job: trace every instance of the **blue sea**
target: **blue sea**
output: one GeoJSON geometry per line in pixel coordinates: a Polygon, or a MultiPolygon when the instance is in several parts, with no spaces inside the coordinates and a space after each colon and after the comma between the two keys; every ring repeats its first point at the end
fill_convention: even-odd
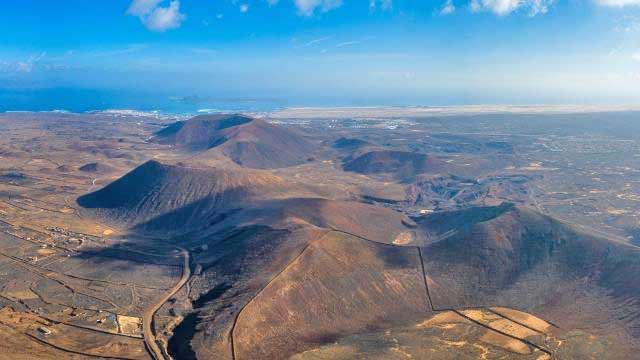
{"type": "Polygon", "coordinates": [[[204,97],[193,94],[188,96],[158,93],[141,93],[129,91],[81,89],[73,88],[35,89],[24,90],[0,89],[0,112],[15,111],[65,111],[77,113],[118,109],[128,109],[140,111],[157,112],[168,114],[193,114],[207,112],[234,111],[261,112],[270,111],[294,105],[284,100],[272,98],[246,98],[204,97]]]}
{"type": "MultiPolygon", "coordinates": [[[[234,97],[221,95],[215,96],[209,96],[194,94],[176,94],[160,92],[139,92],[128,90],[106,90],[71,88],[23,89],[4,88],[0,85],[0,113],[10,111],[33,111],[37,112],[60,111],[79,113],[110,110],[133,110],[143,112],[153,112],[169,115],[189,115],[201,113],[226,112],[268,112],[284,108],[299,107],[369,106],[414,106],[419,105],[423,102],[402,98],[383,99],[334,97],[326,98],[315,96],[300,97],[302,96],[286,97],[258,96],[234,97]]],[[[442,99],[431,99],[437,103],[448,104],[442,99]]]]}

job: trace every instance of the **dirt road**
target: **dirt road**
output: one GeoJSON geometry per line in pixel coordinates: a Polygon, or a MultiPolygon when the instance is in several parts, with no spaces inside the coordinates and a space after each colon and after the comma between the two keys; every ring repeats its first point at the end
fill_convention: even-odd
{"type": "Polygon", "coordinates": [[[182,274],[180,281],[175,285],[165,294],[145,310],[142,317],[143,327],[143,335],[148,351],[155,360],[164,360],[166,359],[162,351],[158,345],[156,339],[152,324],[154,314],[159,310],[162,305],[178,292],[183,285],[187,282],[190,276],[189,257],[189,253],[184,249],[180,248],[180,252],[184,259],[182,274]]]}

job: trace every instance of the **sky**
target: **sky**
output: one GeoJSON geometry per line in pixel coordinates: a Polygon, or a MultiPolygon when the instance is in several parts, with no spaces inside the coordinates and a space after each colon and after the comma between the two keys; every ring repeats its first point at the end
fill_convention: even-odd
{"type": "Polygon", "coordinates": [[[639,104],[640,100],[640,0],[176,0],[64,0],[3,1],[0,7],[0,110],[92,109],[96,108],[179,109],[224,106],[242,107],[506,104],[639,104]]]}

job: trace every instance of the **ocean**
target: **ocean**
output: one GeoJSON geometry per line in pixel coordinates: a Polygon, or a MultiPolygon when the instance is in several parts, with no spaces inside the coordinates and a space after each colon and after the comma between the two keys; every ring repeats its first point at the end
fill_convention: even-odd
{"type": "Polygon", "coordinates": [[[189,114],[238,111],[253,112],[264,112],[276,110],[293,105],[284,100],[264,98],[245,98],[203,97],[195,95],[187,96],[178,96],[170,94],[146,93],[112,90],[100,90],[69,88],[55,88],[53,89],[0,89],[0,112],[19,111],[63,111],[77,113],[118,109],[127,109],[146,112],[156,112],[166,114],[189,114]]]}

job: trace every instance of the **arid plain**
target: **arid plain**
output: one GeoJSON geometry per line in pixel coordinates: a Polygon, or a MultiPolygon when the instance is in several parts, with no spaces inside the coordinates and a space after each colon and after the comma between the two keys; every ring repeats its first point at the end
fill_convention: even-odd
{"type": "Polygon", "coordinates": [[[640,130],[637,111],[522,111],[424,113],[416,110],[370,109],[348,113],[305,109],[262,114],[203,115],[185,119],[116,112],[81,114],[49,113],[0,113],[0,314],[1,358],[220,359],[605,359],[636,358],[640,339],[640,247],[640,130]]]}

